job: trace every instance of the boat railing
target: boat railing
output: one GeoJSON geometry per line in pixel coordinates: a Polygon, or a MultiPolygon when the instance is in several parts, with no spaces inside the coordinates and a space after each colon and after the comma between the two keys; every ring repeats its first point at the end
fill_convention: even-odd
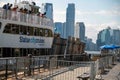
{"type": "Polygon", "coordinates": [[[17,11],[9,10],[4,9],[0,8],[0,19],[7,20],[17,21],[27,23],[39,25],[49,26],[53,26],[53,20],[43,17],[39,16],[37,16],[37,14],[30,13],[32,14],[30,14],[17,11]]]}

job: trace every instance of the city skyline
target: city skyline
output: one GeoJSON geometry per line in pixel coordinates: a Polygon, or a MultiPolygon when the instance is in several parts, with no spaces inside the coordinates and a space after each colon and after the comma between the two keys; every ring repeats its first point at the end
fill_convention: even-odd
{"type": "MultiPolygon", "coordinates": [[[[40,1],[34,0],[38,6],[38,4],[41,5],[43,3],[52,3],[53,5],[54,22],[65,22],[66,20],[66,10],[68,3],[74,3],[75,5],[76,11],[75,18],[76,16],[75,21],[76,22],[84,22],[84,23],[86,26],[86,36],[93,39],[93,41],[94,43],[97,37],[97,33],[101,30],[109,26],[112,28],[120,28],[120,22],[119,24],[120,18],[120,9],[119,4],[120,6],[120,0],[104,0],[106,1],[100,0],[91,0],[93,1],[87,0],[60,0],[62,1],[54,0],[44,0],[40,1]],[[61,5],[62,3],[62,7],[61,5]]],[[[14,1],[8,0],[1,0],[0,3],[1,8],[2,6],[2,5],[9,2],[10,3],[14,3],[14,1]]]]}

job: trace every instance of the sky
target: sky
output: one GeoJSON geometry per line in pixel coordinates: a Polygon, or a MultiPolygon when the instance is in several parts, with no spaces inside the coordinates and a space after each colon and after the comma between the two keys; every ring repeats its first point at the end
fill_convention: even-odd
{"type": "MultiPolygon", "coordinates": [[[[120,29],[120,0],[30,0],[28,1],[32,1],[36,2],[37,5],[41,5],[43,3],[51,3],[53,4],[53,8],[54,22],[65,22],[66,20],[66,9],[68,5],[68,3],[74,3],[75,5],[75,22],[84,22],[86,30],[86,34],[85,34],[88,38],[92,38],[94,43],[95,41],[96,43],[97,35],[98,34],[100,30],[107,28],[109,26],[113,29],[120,29]]],[[[14,0],[0,0],[0,7],[4,6],[3,5],[3,4],[8,3],[14,3],[14,0]]],[[[18,3],[21,0],[17,0],[18,3]]],[[[25,0],[27,1],[29,0],[25,0]]]]}

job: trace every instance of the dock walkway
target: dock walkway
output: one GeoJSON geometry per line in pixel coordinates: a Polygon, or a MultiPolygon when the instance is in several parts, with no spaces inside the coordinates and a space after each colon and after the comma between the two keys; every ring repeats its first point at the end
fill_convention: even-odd
{"type": "Polygon", "coordinates": [[[115,66],[109,71],[107,75],[104,75],[103,80],[120,80],[120,62],[117,62],[115,66]]]}

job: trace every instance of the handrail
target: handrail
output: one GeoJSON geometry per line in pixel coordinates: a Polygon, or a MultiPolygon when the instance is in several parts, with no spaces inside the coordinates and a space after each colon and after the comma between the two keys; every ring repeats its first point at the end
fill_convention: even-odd
{"type": "Polygon", "coordinates": [[[17,21],[27,23],[39,25],[49,26],[53,27],[53,20],[39,16],[37,16],[37,15],[32,13],[30,14],[16,11],[11,10],[7,10],[0,8],[0,19],[6,20],[17,21]]]}

